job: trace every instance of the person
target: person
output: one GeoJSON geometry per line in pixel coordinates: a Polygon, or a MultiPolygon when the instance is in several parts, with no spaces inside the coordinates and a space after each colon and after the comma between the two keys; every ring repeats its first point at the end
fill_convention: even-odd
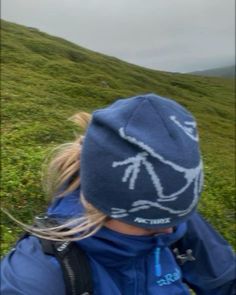
{"type": "Polygon", "coordinates": [[[15,247],[3,258],[1,268],[1,294],[48,295],[65,295],[65,285],[61,268],[55,257],[43,253],[38,237],[59,241],[73,241],[87,254],[91,268],[95,295],[190,295],[189,287],[198,295],[235,295],[235,256],[230,246],[223,238],[196,210],[203,187],[203,166],[196,123],[192,114],[174,100],[151,93],[117,100],[107,107],[93,111],[91,117],[84,112],[73,115],[73,121],[81,124],[89,123],[84,136],[79,136],[74,142],[66,144],[56,154],[47,167],[45,186],[53,197],[52,201],[47,211],[47,216],[60,220],[60,226],[48,227],[24,226],[31,234],[20,240],[15,247]],[[179,248],[172,249],[172,245],[179,241],[179,248]],[[176,257],[184,258],[180,264],[176,257]]]}

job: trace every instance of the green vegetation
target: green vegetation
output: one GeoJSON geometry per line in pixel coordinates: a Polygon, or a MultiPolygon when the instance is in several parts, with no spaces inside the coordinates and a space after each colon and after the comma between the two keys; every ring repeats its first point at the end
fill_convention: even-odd
{"type": "MultiPolygon", "coordinates": [[[[1,75],[2,91],[2,195],[2,206],[6,208],[17,218],[24,222],[31,223],[33,216],[43,211],[47,205],[46,198],[41,187],[41,163],[51,148],[65,142],[74,140],[74,133],[77,127],[67,119],[79,110],[90,111],[108,104],[119,98],[143,93],[152,92],[175,99],[192,111],[199,123],[201,145],[205,166],[205,188],[199,207],[204,216],[217,228],[233,246],[235,241],[234,228],[234,197],[235,193],[234,176],[234,131],[233,127],[234,113],[234,85],[233,80],[220,78],[203,77],[191,75],[156,71],[130,64],[117,59],[88,50],[60,38],[54,37],[34,29],[2,21],[2,71],[1,75]]],[[[8,250],[21,230],[3,214],[2,219],[2,245],[3,255],[8,250]]]]}

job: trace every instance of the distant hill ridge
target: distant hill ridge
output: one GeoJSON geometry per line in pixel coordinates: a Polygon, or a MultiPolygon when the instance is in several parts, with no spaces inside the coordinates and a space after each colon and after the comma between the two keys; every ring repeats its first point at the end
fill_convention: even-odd
{"type": "MultiPolygon", "coordinates": [[[[79,129],[68,118],[79,110],[91,112],[97,108],[105,107],[117,99],[139,94],[153,92],[163,96],[172,98],[189,109],[197,119],[201,140],[200,142],[205,164],[205,188],[200,205],[200,209],[207,218],[223,233],[226,238],[234,244],[234,148],[234,79],[215,78],[186,74],[171,73],[153,70],[131,64],[112,57],[89,50],[65,40],[45,33],[33,28],[29,28],[2,20],[1,25],[2,60],[1,81],[2,111],[1,115],[2,123],[1,127],[2,169],[2,205],[15,214],[15,217],[28,223],[33,215],[45,207],[45,197],[42,191],[40,169],[43,158],[50,149],[62,143],[73,141],[79,129]]],[[[3,219],[3,249],[8,249],[10,238],[16,236],[16,226],[3,219]]]]}
{"type": "Polygon", "coordinates": [[[199,71],[191,72],[188,74],[193,74],[203,76],[220,77],[232,78],[235,77],[235,65],[230,66],[224,67],[210,69],[199,71]]]}

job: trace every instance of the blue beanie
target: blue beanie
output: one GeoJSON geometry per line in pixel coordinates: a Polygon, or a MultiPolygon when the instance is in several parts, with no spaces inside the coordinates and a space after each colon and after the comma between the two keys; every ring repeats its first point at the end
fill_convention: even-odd
{"type": "Polygon", "coordinates": [[[81,155],[81,166],[80,170],[81,184],[81,189],[86,200],[98,209],[112,218],[134,225],[145,228],[153,228],[174,226],[188,218],[196,208],[203,185],[203,166],[200,153],[195,119],[186,109],[174,101],[154,94],[147,94],[124,99],[119,99],[108,107],[94,111],[84,139],[81,155]]]}

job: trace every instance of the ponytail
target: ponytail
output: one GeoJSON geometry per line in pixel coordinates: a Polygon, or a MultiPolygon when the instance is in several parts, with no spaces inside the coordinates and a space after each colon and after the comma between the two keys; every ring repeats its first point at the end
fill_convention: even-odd
{"type": "MultiPolygon", "coordinates": [[[[80,165],[80,157],[84,136],[76,134],[76,138],[74,142],[64,143],[53,149],[43,162],[42,169],[42,186],[46,195],[53,200],[56,197],[63,197],[77,189],[80,185],[80,179],[79,175],[80,165]]],[[[10,218],[16,222],[27,231],[36,236],[46,239],[61,241],[68,241],[79,240],[91,236],[100,229],[109,218],[108,216],[98,210],[85,200],[82,191],[79,197],[85,209],[85,212],[83,216],[73,218],[58,226],[52,227],[42,227],[30,226],[21,222],[15,218],[5,210],[3,210],[10,218]]],[[[91,119],[91,115],[85,112],[79,112],[68,119],[73,121],[80,127],[86,129],[91,119]]]]}

